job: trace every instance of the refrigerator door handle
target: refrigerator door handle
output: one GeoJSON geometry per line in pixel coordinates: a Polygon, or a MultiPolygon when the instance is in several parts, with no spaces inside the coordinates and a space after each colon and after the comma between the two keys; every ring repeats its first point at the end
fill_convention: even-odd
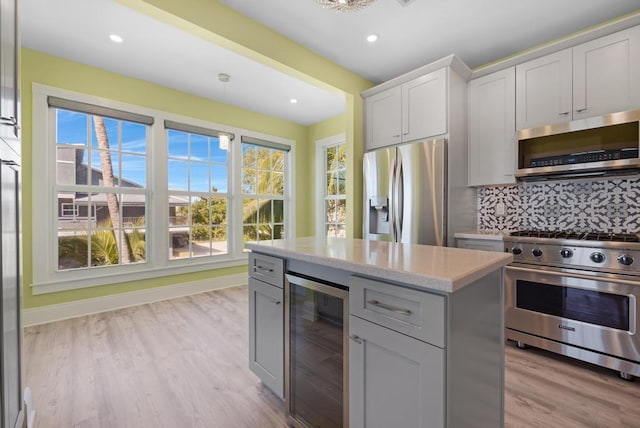
{"type": "Polygon", "coordinates": [[[401,158],[398,162],[398,165],[396,169],[396,193],[396,218],[398,233],[398,237],[397,242],[402,242],[403,227],[404,219],[403,211],[404,207],[404,190],[403,167],[403,161],[401,158]]]}
{"type": "Polygon", "coordinates": [[[391,198],[391,203],[389,207],[390,212],[391,232],[391,242],[398,242],[397,219],[397,205],[396,182],[397,158],[394,158],[392,168],[390,188],[391,198]]]}

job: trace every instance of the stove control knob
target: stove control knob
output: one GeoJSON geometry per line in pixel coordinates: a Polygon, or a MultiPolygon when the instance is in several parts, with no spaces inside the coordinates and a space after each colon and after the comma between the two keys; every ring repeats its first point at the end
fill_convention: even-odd
{"type": "Polygon", "coordinates": [[[605,256],[603,253],[597,252],[593,252],[595,253],[591,253],[590,258],[594,263],[600,263],[604,262],[605,258],[605,256]]]}
{"type": "Polygon", "coordinates": [[[532,254],[536,257],[541,257],[543,253],[543,251],[537,248],[532,250],[532,254]]]}
{"type": "Polygon", "coordinates": [[[619,256],[617,260],[618,260],[620,264],[627,266],[631,265],[634,261],[633,257],[630,256],[626,254],[623,254],[619,256]]]}
{"type": "Polygon", "coordinates": [[[520,255],[522,253],[522,249],[517,247],[515,247],[512,249],[512,253],[515,255],[520,255]]]}
{"type": "Polygon", "coordinates": [[[571,249],[565,248],[560,251],[560,255],[564,258],[570,258],[573,256],[573,252],[571,249]]]}

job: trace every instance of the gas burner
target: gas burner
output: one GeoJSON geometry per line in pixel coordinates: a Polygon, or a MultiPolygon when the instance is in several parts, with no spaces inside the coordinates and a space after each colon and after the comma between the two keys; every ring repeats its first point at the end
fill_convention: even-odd
{"type": "Polygon", "coordinates": [[[638,234],[607,233],[605,232],[583,232],[583,233],[568,231],[556,231],[534,230],[524,230],[520,231],[511,232],[509,236],[517,237],[540,238],[571,240],[596,241],[625,242],[640,242],[640,238],[638,234]]]}

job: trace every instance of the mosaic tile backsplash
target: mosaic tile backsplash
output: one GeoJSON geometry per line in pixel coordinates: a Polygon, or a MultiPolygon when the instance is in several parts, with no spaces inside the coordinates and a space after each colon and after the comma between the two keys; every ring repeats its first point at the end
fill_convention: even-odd
{"type": "Polygon", "coordinates": [[[509,231],[527,229],[554,230],[588,232],[640,233],[640,175],[622,178],[567,181],[526,182],[511,186],[478,188],[478,229],[482,231],[509,231]]]}

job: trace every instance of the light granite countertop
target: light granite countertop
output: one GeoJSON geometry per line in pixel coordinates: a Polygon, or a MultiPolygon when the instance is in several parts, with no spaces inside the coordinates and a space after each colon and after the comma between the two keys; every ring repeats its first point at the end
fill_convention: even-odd
{"type": "Polygon", "coordinates": [[[258,244],[248,242],[245,247],[255,252],[327,266],[385,280],[401,282],[416,288],[452,293],[505,266],[512,261],[512,255],[505,253],[421,245],[417,245],[355,239],[315,237],[280,240],[258,244]]]}

